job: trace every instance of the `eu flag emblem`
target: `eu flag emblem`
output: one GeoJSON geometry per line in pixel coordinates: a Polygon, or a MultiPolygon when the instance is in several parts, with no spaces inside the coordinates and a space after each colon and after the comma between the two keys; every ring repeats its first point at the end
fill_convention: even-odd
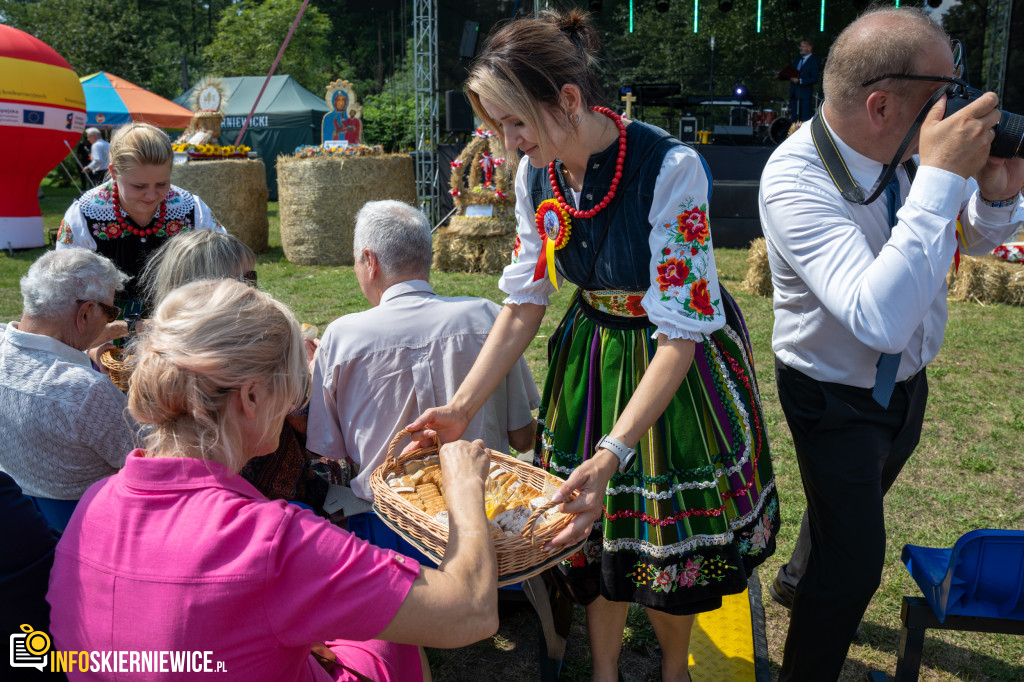
{"type": "Polygon", "coordinates": [[[44,123],[45,112],[42,110],[23,109],[23,123],[34,125],[43,125],[44,123]]]}

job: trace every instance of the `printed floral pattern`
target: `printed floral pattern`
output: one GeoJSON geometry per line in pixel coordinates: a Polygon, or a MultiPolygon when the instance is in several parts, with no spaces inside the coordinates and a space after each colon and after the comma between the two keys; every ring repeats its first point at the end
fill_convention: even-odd
{"type": "Polygon", "coordinates": [[[704,321],[711,321],[722,303],[719,299],[712,300],[709,288],[709,270],[711,245],[706,203],[697,206],[693,198],[687,198],[680,206],[674,223],[665,223],[664,227],[668,232],[668,243],[661,249],[661,258],[657,265],[656,282],[661,292],[661,302],[673,301],[681,306],[685,315],[704,321]]]}
{"type": "MultiPolygon", "coordinates": [[[[131,236],[130,232],[122,229],[117,222],[108,222],[99,221],[91,223],[91,231],[95,238],[101,240],[110,240],[131,236]]],[[[153,236],[158,237],[169,237],[193,228],[191,219],[187,217],[179,219],[166,221],[162,229],[156,232],[153,236]]]]}
{"type": "Polygon", "coordinates": [[[596,541],[590,541],[588,540],[580,550],[564,560],[562,564],[572,567],[582,567],[600,562],[602,551],[602,544],[600,540],[596,541]]]}
{"type": "Polygon", "coordinates": [[[720,582],[725,578],[727,571],[737,570],[736,566],[730,566],[718,556],[709,558],[696,554],[686,559],[685,563],[670,565],[658,568],[638,560],[628,577],[636,587],[646,587],[657,593],[671,593],[683,588],[691,588],[695,586],[706,586],[713,581],[720,582]]]}
{"type": "Polygon", "coordinates": [[[772,499],[758,522],[751,530],[740,535],[738,539],[740,552],[752,556],[756,556],[766,550],[774,530],[772,520],[778,507],[777,499],[772,499]]]}
{"type": "Polygon", "coordinates": [[[658,264],[658,275],[656,279],[659,285],[660,290],[664,292],[672,288],[680,288],[692,281],[691,272],[689,265],[686,260],[679,260],[675,258],[668,258],[658,264]]]}
{"type": "Polygon", "coordinates": [[[517,232],[514,244],[512,256],[512,263],[518,263],[522,247],[521,238],[517,232]]]}
{"type": "Polygon", "coordinates": [[[641,303],[646,292],[608,291],[592,291],[582,290],[582,297],[592,307],[607,314],[623,317],[642,317],[648,315],[641,303]]]}
{"type": "Polygon", "coordinates": [[[678,233],[682,235],[685,241],[690,242],[697,242],[702,246],[704,246],[709,235],[707,217],[705,209],[706,205],[699,208],[692,208],[684,209],[677,217],[678,224],[677,229],[678,233]]]}
{"type": "Polygon", "coordinates": [[[73,232],[70,226],[66,222],[62,220],[57,233],[57,242],[68,245],[73,243],[73,232]]]}

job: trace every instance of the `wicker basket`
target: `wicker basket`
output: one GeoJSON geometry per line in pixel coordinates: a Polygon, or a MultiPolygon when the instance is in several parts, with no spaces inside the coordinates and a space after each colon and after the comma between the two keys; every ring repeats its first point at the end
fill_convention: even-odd
{"type": "Polygon", "coordinates": [[[110,377],[116,386],[122,391],[128,391],[131,374],[131,370],[128,358],[122,355],[122,350],[115,348],[105,352],[101,355],[100,360],[103,365],[108,371],[110,377]]]}
{"type": "MultiPolygon", "coordinates": [[[[390,474],[405,475],[405,463],[438,455],[439,445],[436,440],[433,446],[418,449],[395,456],[396,444],[410,432],[402,429],[390,443],[386,459],[371,475],[370,481],[374,494],[374,508],[384,522],[403,538],[439,564],[443,557],[448,538],[448,527],[408,502],[390,488],[385,479],[390,474]]],[[[550,502],[532,513],[520,536],[494,539],[498,568],[498,585],[502,586],[522,581],[559,563],[582,548],[583,541],[552,555],[541,547],[563,530],[573,519],[573,515],[556,513],[556,519],[537,528],[537,520],[554,505],[550,502]]],[[[491,461],[516,474],[521,482],[542,491],[547,480],[561,485],[563,481],[538,468],[496,451],[487,448],[491,461]]]]}

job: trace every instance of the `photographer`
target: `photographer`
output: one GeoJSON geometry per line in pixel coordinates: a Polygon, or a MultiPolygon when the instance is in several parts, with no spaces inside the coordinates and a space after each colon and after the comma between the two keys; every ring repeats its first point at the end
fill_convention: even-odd
{"type": "Polygon", "coordinates": [[[920,10],[883,8],[862,15],[838,36],[824,68],[824,112],[781,145],[763,170],[759,207],[773,276],[775,320],[773,337],[779,398],[791,430],[807,499],[807,510],[794,554],[769,589],[774,599],[792,609],[780,680],[836,680],[860,619],[880,581],[885,549],[883,498],[919,441],[928,391],[925,368],[940,349],[947,317],[945,276],[956,253],[984,254],[1003,241],[1024,218],[1019,192],[1024,178],[1024,160],[989,156],[1000,114],[996,94],[987,93],[945,118],[946,95],[937,92],[962,70],[947,35],[920,10]],[[896,162],[917,161],[898,166],[888,182],[887,171],[921,111],[925,119],[896,162]],[[863,199],[877,181],[884,190],[875,202],[863,199]],[[957,238],[958,214],[963,230],[957,238]]]}

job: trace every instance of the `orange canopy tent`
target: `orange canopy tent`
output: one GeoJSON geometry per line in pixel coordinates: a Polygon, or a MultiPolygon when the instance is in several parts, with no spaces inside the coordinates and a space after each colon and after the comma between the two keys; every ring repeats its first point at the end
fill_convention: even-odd
{"type": "Polygon", "coordinates": [[[105,72],[99,72],[80,79],[85,96],[87,120],[87,126],[119,126],[132,121],[149,123],[162,128],[184,129],[188,127],[193,115],[192,111],[113,74],[105,72]]]}

